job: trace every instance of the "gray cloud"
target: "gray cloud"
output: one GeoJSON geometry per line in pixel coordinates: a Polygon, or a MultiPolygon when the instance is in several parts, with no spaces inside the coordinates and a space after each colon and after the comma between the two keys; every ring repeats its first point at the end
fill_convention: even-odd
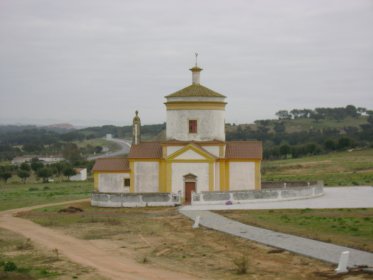
{"type": "Polygon", "coordinates": [[[164,96],[190,84],[191,77],[188,68],[194,64],[194,52],[199,51],[200,65],[205,69],[202,73],[202,84],[228,96],[227,122],[250,122],[256,119],[271,118],[277,110],[282,109],[328,106],[344,106],[348,104],[373,108],[373,2],[369,0],[245,1],[113,1],[86,0],[63,1],[19,0],[2,0],[0,6],[0,122],[55,122],[66,121],[78,124],[130,124],[135,109],[140,110],[143,123],[159,123],[165,120],[164,96]]]}

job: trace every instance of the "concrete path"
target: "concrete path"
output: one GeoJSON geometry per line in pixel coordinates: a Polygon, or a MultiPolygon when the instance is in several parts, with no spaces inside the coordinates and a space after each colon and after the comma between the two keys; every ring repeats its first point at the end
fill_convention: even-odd
{"type": "Polygon", "coordinates": [[[186,206],[182,207],[182,210],[226,210],[249,209],[297,209],[312,208],[316,209],[337,208],[373,208],[373,186],[363,186],[359,187],[355,186],[353,187],[324,187],[324,195],[319,197],[306,199],[296,200],[264,202],[255,202],[242,204],[224,205],[213,205],[191,206],[186,206]]]}
{"type": "Polygon", "coordinates": [[[182,214],[194,220],[196,216],[200,216],[200,224],[206,227],[240,237],[275,247],[328,262],[338,264],[340,255],[344,251],[350,251],[349,266],[350,267],[357,265],[368,265],[369,267],[373,267],[373,254],[371,253],[354,249],[314,240],[277,232],[243,224],[224,217],[209,211],[191,211],[179,210],[182,214]]]}

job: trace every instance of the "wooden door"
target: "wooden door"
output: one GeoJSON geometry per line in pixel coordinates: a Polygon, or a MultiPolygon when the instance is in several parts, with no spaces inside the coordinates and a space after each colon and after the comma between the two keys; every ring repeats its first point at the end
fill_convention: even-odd
{"type": "Polygon", "coordinates": [[[196,183],[194,182],[185,182],[185,204],[191,204],[191,194],[194,190],[195,193],[196,187],[196,183]]]}

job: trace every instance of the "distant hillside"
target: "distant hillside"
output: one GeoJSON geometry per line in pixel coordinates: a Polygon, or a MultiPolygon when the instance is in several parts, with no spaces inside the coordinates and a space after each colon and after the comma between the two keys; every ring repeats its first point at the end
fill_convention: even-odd
{"type": "MultiPolygon", "coordinates": [[[[236,140],[247,140],[254,139],[264,141],[264,158],[269,159],[295,158],[307,155],[315,155],[334,151],[369,147],[373,147],[373,111],[349,105],[345,107],[306,109],[294,109],[290,111],[282,110],[276,113],[278,119],[258,120],[251,124],[226,124],[226,137],[227,141],[236,140]]],[[[0,159],[9,159],[26,151],[31,152],[36,152],[40,154],[47,153],[61,152],[66,143],[104,137],[107,134],[111,134],[116,138],[132,139],[132,126],[117,126],[109,125],[72,130],[70,125],[63,124],[50,127],[20,126],[0,126],[0,159]]],[[[161,124],[143,125],[141,129],[142,140],[165,141],[165,133],[166,123],[161,124]]]]}

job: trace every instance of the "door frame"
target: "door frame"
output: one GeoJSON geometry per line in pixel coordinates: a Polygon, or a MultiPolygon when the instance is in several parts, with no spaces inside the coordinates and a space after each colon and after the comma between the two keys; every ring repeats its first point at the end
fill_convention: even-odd
{"type": "MultiPolygon", "coordinates": [[[[186,187],[187,183],[194,183],[194,192],[197,192],[197,176],[191,173],[189,173],[183,176],[184,180],[184,189],[183,187],[184,195],[184,199],[183,199],[185,204],[187,203],[186,200],[186,187]]],[[[190,198],[192,201],[192,191],[190,194],[190,198]]],[[[191,204],[191,201],[190,202],[191,204]]]]}

